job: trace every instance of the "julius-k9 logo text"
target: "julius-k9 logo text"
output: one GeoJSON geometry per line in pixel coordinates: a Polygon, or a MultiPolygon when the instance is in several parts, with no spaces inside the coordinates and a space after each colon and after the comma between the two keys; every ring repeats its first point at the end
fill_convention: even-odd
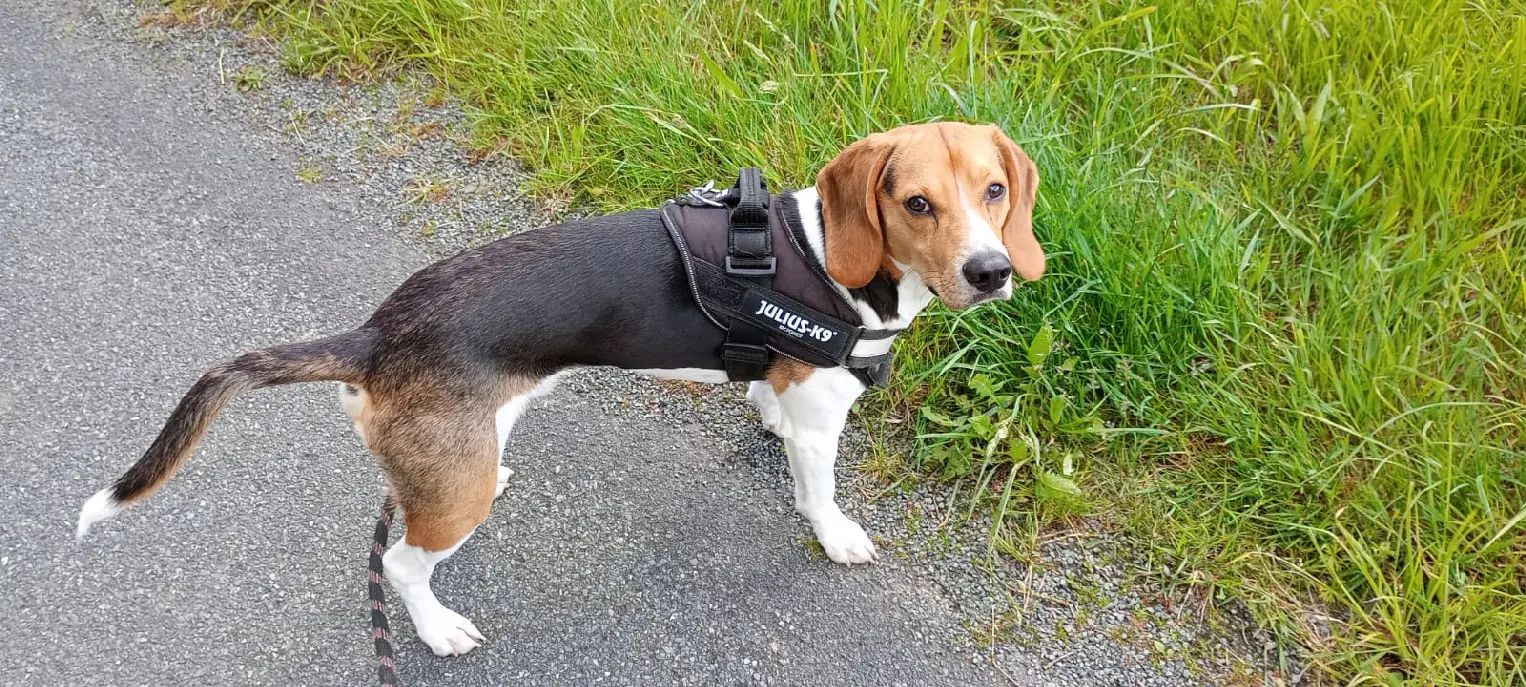
{"type": "Polygon", "coordinates": [[[779,329],[798,337],[803,337],[807,336],[821,342],[828,342],[837,334],[830,329],[814,324],[804,317],[790,312],[775,304],[760,298],[758,309],[754,314],[776,322],[780,325],[779,329]]]}

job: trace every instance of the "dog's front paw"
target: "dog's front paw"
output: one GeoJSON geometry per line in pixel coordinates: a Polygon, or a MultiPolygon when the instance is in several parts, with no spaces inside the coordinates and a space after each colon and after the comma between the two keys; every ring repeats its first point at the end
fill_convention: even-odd
{"type": "Polygon", "coordinates": [[[840,516],[825,520],[815,526],[817,538],[829,559],[836,563],[848,565],[870,563],[875,561],[877,557],[876,548],[862,527],[845,516],[840,516]]]}
{"type": "Polygon", "coordinates": [[[471,621],[455,612],[441,606],[413,619],[419,638],[438,656],[455,656],[464,655],[480,645],[485,639],[471,621]]]}

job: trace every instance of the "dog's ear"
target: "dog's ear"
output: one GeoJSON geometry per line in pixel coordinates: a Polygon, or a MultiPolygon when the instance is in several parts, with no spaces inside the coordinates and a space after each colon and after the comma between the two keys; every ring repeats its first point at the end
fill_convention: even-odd
{"type": "Polygon", "coordinates": [[[993,126],[993,139],[1003,159],[1011,196],[1008,213],[1003,225],[1001,236],[1015,270],[1025,280],[1031,281],[1039,279],[1045,271],[1046,257],[1033,232],[1032,219],[1039,182],[1039,176],[1036,166],[1026,153],[1009,138],[1001,129],[993,126]]]}
{"type": "Polygon", "coordinates": [[[817,187],[822,205],[827,272],[837,282],[848,288],[862,287],[874,278],[882,264],[885,252],[885,241],[878,200],[886,165],[894,149],[893,143],[885,135],[872,135],[849,146],[822,169],[817,178],[817,187]]]}

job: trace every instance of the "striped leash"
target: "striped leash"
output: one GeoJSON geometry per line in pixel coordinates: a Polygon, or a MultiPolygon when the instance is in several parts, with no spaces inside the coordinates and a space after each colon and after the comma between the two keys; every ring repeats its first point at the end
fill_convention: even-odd
{"type": "Polygon", "coordinates": [[[372,634],[377,660],[377,675],[381,687],[398,687],[399,683],[396,668],[390,628],[385,610],[385,593],[383,587],[383,557],[388,541],[390,529],[396,505],[389,493],[384,503],[374,531],[373,544],[369,558],[368,592],[372,634]]]}

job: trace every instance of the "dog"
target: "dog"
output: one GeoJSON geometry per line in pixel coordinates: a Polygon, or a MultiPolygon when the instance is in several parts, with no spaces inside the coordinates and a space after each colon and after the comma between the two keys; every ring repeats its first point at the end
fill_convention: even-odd
{"type": "MultiPolygon", "coordinates": [[[[500,463],[509,433],[530,399],[548,390],[558,374],[575,367],[612,366],[660,377],[712,383],[729,381],[716,353],[726,333],[704,317],[691,298],[680,257],[651,209],[566,223],[507,237],[432,264],[411,276],[358,328],[335,336],[248,352],[211,368],[186,393],[141,459],[83,505],[76,536],[157,490],[180,468],[218,413],[237,395],[266,386],[319,381],[340,381],[340,401],[363,444],[376,455],[407,524],[406,535],[384,555],[385,575],[406,607],[421,640],[440,656],[466,654],[485,640],[471,621],[439,603],[429,585],[434,568],[461,546],[484,520],[512,473],[500,463]]],[[[1012,296],[1014,274],[1031,282],[1044,274],[1046,257],[1031,227],[1039,176],[1032,159],[997,127],[945,122],[906,126],[868,136],[846,148],[819,172],[816,186],[778,196],[796,212],[809,253],[869,328],[902,329],[936,297],[953,310],[1012,296]]],[[[847,414],[867,383],[842,367],[814,367],[779,355],[747,392],[767,428],[783,440],[793,480],[796,510],[809,521],[829,560],[849,565],[874,562],[877,550],[864,530],[836,505],[834,466],[847,414]]],[[[889,339],[857,342],[866,354],[888,352],[889,339]]]]}

